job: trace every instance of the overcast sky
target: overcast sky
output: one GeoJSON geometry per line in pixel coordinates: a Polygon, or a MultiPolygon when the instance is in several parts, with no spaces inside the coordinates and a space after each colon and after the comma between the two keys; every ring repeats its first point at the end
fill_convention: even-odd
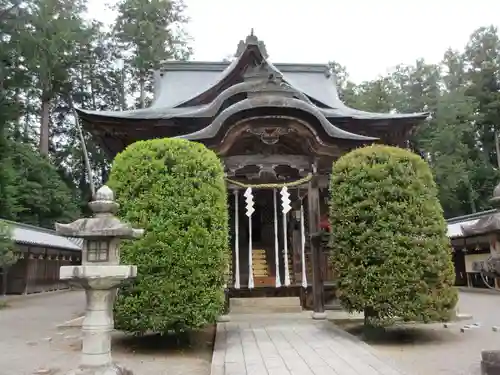
{"type": "MultiPolygon", "coordinates": [[[[500,0],[376,0],[185,0],[191,20],[188,29],[193,38],[194,60],[219,61],[235,52],[238,42],[249,34],[251,28],[255,29],[255,35],[265,42],[272,62],[299,63],[326,63],[333,60],[347,66],[351,79],[358,82],[375,78],[400,63],[411,63],[421,56],[430,62],[438,62],[447,48],[462,49],[473,30],[481,26],[495,25],[500,27],[500,0]]],[[[104,22],[113,22],[113,13],[105,9],[104,0],[90,0],[89,13],[104,22]]]]}

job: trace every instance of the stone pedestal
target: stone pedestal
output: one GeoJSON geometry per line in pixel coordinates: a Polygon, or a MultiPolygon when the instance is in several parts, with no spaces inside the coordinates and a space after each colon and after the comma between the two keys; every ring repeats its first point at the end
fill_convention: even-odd
{"type": "Polygon", "coordinates": [[[217,322],[222,323],[230,322],[231,320],[229,315],[225,314],[220,316],[219,316],[217,320],[217,322]]]}
{"type": "Polygon", "coordinates": [[[79,285],[85,289],[86,297],[86,311],[82,326],[83,339],[82,344],[82,355],[79,369],[69,374],[93,375],[132,374],[128,371],[113,363],[111,353],[111,334],[114,328],[113,307],[117,289],[125,280],[135,277],[137,273],[137,267],[126,265],[121,266],[87,265],[85,266],[62,266],[60,272],[60,279],[69,281],[72,285],[79,285]]]}
{"type": "Polygon", "coordinates": [[[483,350],[481,353],[481,375],[500,375],[500,350],[483,350]]]}
{"type": "Polygon", "coordinates": [[[327,319],[327,312],[325,311],[321,312],[313,312],[312,315],[312,319],[315,320],[323,320],[327,319]]]}
{"type": "Polygon", "coordinates": [[[133,375],[132,371],[126,369],[119,366],[115,364],[112,364],[108,366],[98,367],[92,367],[86,368],[82,366],[76,370],[71,371],[66,375],[133,375]]]}
{"type": "Polygon", "coordinates": [[[95,199],[88,205],[94,213],[94,217],[81,219],[69,224],[56,224],[56,231],[64,236],[83,238],[82,261],[82,266],[61,266],[60,271],[60,279],[83,288],[86,294],[86,311],[82,326],[83,337],[81,362],[78,368],[72,371],[67,375],[132,375],[131,371],[122,368],[113,362],[111,352],[111,334],[114,328],[113,313],[113,306],[118,287],[127,280],[137,276],[137,267],[133,265],[119,265],[120,257],[119,244],[121,239],[132,239],[142,236],[142,230],[132,228],[129,224],[122,222],[113,215],[118,210],[118,205],[114,200],[114,194],[107,186],[103,186],[96,194],[95,199]]]}

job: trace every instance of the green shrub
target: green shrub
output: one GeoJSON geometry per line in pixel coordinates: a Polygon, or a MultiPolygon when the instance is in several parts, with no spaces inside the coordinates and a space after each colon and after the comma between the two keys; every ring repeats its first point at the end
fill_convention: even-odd
{"type": "Polygon", "coordinates": [[[115,305],[115,321],[118,329],[136,333],[154,332],[158,333],[181,332],[202,327],[215,321],[222,311],[224,303],[223,285],[228,259],[228,226],[227,197],[222,165],[216,155],[202,145],[179,139],[158,139],[133,143],[115,158],[111,171],[109,185],[115,192],[120,207],[119,214],[123,219],[146,231],[142,239],[123,244],[120,263],[138,265],[138,277],[132,284],[121,289],[115,305]]]}
{"type": "Polygon", "coordinates": [[[19,257],[15,254],[15,244],[12,238],[12,234],[10,226],[4,221],[0,219],[0,269],[9,267],[16,263],[19,257]]]}
{"type": "Polygon", "coordinates": [[[338,276],[338,289],[340,302],[347,310],[365,312],[365,326],[381,326],[393,323],[396,317],[408,321],[438,321],[452,318],[458,297],[453,285],[454,272],[446,226],[433,177],[427,163],[418,156],[408,151],[393,147],[375,145],[350,152],[338,160],[333,167],[330,185],[331,260],[338,276]]]}
{"type": "MultiPolygon", "coordinates": [[[[0,277],[2,281],[3,286],[0,290],[0,295],[5,295],[7,292],[7,277],[9,268],[17,262],[19,258],[18,254],[15,253],[15,244],[12,238],[12,234],[10,226],[4,221],[0,219],[0,277]]],[[[2,306],[2,301],[0,301],[0,308],[4,307],[6,306],[2,306]]]]}

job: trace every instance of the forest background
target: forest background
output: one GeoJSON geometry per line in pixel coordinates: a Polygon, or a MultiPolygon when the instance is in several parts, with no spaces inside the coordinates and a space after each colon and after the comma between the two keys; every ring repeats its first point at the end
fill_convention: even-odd
{"type": "MultiPolygon", "coordinates": [[[[52,228],[55,221],[67,221],[86,213],[86,206],[91,194],[82,148],[73,112],[73,107],[102,110],[122,110],[147,107],[152,101],[152,81],[149,72],[159,66],[163,60],[191,58],[193,52],[185,28],[189,21],[183,1],[151,0],[117,0],[114,11],[117,17],[110,27],[88,17],[86,0],[0,0],[0,218],[52,228]]],[[[446,218],[491,209],[489,201],[494,187],[500,180],[498,142],[500,127],[500,37],[496,27],[486,25],[472,31],[462,50],[445,50],[440,63],[430,63],[420,59],[409,65],[398,65],[388,73],[373,80],[357,84],[350,80],[348,70],[340,61],[330,61],[329,66],[336,74],[340,93],[346,105],[363,110],[381,112],[430,112],[431,116],[412,136],[410,147],[429,162],[439,187],[439,196],[446,218]]],[[[96,186],[106,181],[110,163],[88,134],[84,134],[96,186]]]]}

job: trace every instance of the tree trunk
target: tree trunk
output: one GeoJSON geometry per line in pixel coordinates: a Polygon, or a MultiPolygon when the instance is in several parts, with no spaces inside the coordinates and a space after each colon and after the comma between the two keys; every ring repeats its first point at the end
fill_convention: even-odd
{"type": "Polygon", "coordinates": [[[120,103],[120,109],[121,111],[125,111],[126,110],[125,85],[125,74],[126,76],[125,66],[124,66],[121,71],[120,82],[120,99],[119,97],[120,103]]]}
{"type": "Polygon", "coordinates": [[[140,108],[145,108],[145,81],[143,77],[142,76],[139,80],[140,98],[140,108]]]}
{"type": "MultiPolygon", "coordinates": [[[[18,142],[21,138],[21,115],[18,115],[15,122],[14,133],[14,139],[18,142]]],[[[15,102],[15,105],[18,106],[20,102],[20,90],[21,89],[17,88],[15,90],[15,94],[14,98],[15,102]]],[[[21,111],[19,111],[19,114],[21,114],[21,111]]]]}
{"type": "Polygon", "coordinates": [[[371,340],[377,340],[384,333],[384,329],[382,327],[374,326],[370,318],[376,318],[379,314],[370,306],[365,308],[364,313],[364,319],[363,334],[366,339],[371,340]]]}
{"type": "MultiPolygon", "coordinates": [[[[94,78],[92,74],[90,74],[90,79],[89,77],[90,85],[90,91],[91,97],[92,107],[94,110],[97,109],[96,101],[95,86],[94,78]]],[[[91,70],[92,72],[95,70],[91,70]]]]}
{"type": "Polygon", "coordinates": [[[473,192],[471,184],[469,183],[467,187],[469,201],[470,207],[472,213],[476,213],[477,211],[477,209],[473,194],[473,192]]]}
{"type": "Polygon", "coordinates": [[[50,99],[46,98],[46,94],[42,96],[41,111],[40,137],[39,150],[42,155],[49,155],[49,132],[50,110],[50,99]]]}
{"type": "Polygon", "coordinates": [[[495,144],[497,161],[497,167],[500,171],[500,144],[499,133],[500,132],[496,131],[494,133],[495,140],[495,144]]]}
{"type": "Polygon", "coordinates": [[[7,294],[7,282],[8,268],[6,267],[5,266],[2,270],[2,286],[1,295],[4,296],[7,294]]]}
{"type": "Polygon", "coordinates": [[[24,144],[29,142],[29,138],[30,130],[29,132],[30,116],[30,104],[29,104],[31,100],[30,92],[28,91],[26,92],[25,105],[24,123],[23,126],[23,140],[24,144]]]}
{"type": "Polygon", "coordinates": [[[107,184],[106,183],[108,179],[108,171],[106,167],[103,162],[103,164],[101,166],[101,180],[102,178],[101,185],[107,184]]]}

